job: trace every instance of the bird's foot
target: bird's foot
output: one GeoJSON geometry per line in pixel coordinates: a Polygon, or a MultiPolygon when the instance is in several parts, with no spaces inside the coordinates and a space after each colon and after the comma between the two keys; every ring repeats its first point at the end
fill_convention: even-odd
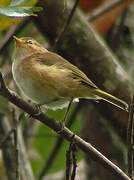
{"type": "Polygon", "coordinates": [[[42,112],[41,108],[41,104],[36,104],[34,107],[35,111],[36,112],[31,114],[30,113],[29,118],[31,118],[33,117],[31,116],[38,115],[42,112]]]}

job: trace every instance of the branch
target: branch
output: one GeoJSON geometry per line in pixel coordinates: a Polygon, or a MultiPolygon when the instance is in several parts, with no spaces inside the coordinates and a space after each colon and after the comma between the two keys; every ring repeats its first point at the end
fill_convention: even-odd
{"type": "Polygon", "coordinates": [[[67,20],[61,32],[56,40],[54,45],[52,49],[55,50],[57,47],[58,49],[58,44],[59,44],[63,37],[65,32],[66,32],[67,28],[69,25],[73,16],[73,14],[74,14],[78,4],[80,0],[76,0],[73,7],[71,12],[70,15],[69,15],[67,20]]]}
{"type": "Polygon", "coordinates": [[[86,142],[78,136],[76,135],[67,128],[65,126],[64,128],[58,123],[54,120],[45,116],[45,114],[41,112],[40,114],[36,113],[39,112],[19,97],[13,93],[9,91],[6,87],[1,73],[0,74],[0,95],[4,96],[6,98],[15,105],[20,108],[24,111],[28,113],[33,118],[41,122],[49,127],[58,133],[59,132],[62,137],[71,142],[73,141],[80,149],[88,155],[95,161],[96,161],[103,166],[117,177],[118,177],[123,180],[130,180],[130,178],[118,167],[109,160],[98,151],[89,143],[86,142]]]}
{"type": "Polygon", "coordinates": [[[70,179],[70,175],[72,162],[71,154],[72,148],[71,150],[72,144],[71,142],[69,149],[66,151],[66,180],[69,180],[70,179]]]}
{"type": "Polygon", "coordinates": [[[8,179],[13,180],[17,179],[16,178],[16,162],[15,158],[16,159],[14,151],[14,145],[12,139],[13,141],[11,134],[12,132],[13,134],[13,130],[9,129],[9,124],[4,117],[4,115],[0,114],[0,139],[2,139],[1,146],[2,153],[4,162],[4,167],[5,165],[6,172],[8,179]]]}
{"type": "Polygon", "coordinates": [[[76,155],[77,151],[77,146],[76,148],[75,144],[72,144],[72,154],[73,168],[71,178],[71,180],[75,180],[76,173],[77,163],[76,155]]]}
{"type": "Polygon", "coordinates": [[[128,173],[131,179],[133,179],[133,169],[134,171],[133,167],[134,169],[133,164],[133,152],[134,154],[133,150],[132,146],[133,148],[133,136],[134,120],[133,118],[134,114],[134,94],[133,96],[130,107],[129,117],[128,121],[127,134],[127,140],[128,152],[127,156],[128,160],[128,173]]]}
{"type": "Polygon", "coordinates": [[[13,108],[12,113],[12,122],[14,131],[13,131],[14,145],[15,150],[15,154],[16,162],[15,160],[16,164],[16,180],[18,179],[19,180],[20,178],[20,170],[19,157],[19,153],[18,138],[18,122],[16,117],[15,116],[15,111],[13,108]]]}
{"type": "Polygon", "coordinates": [[[12,36],[21,32],[25,26],[29,23],[29,18],[27,18],[27,19],[22,22],[22,23],[18,25],[14,25],[12,26],[4,37],[5,38],[1,41],[0,46],[0,54],[2,54],[2,53],[5,49],[6,48],[7,48],[9,44],[10,44],[12,40],[12,36]]]}
{"type": "Polygon", "coordinates": [[[88,17],[89,21],[93,21],[107,12],[117,6],[121,3],[125,2],[127,0],[114,0],[110,1],[110,2],[105,4],[100,8],[95,11],[94,11],[91,13],[90,14],[88,17]]]}
{"type": "Polygon", "coordinates": [[[34,176],[31,166],[28,155],[25,145],[23,135],[22,130],[20,126],[18,126],[18,131],[17,129],[18,135],[18,141],[19,155],[19,159],[20,175],[21,178],[19,179],[26,180],[33,180],[35,179],[34,176]]]}

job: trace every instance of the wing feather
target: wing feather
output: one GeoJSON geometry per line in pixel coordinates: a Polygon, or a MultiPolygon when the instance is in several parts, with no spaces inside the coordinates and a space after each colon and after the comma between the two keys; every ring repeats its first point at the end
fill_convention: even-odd
{"type": "MultiPolygon", "coordinates": [[[[49,66],[55,65],[56,66],[59,68],[65,68],[70,71],[71,71],[72,75],[72,78],[77,79],[82,83],[93,88],[97,88],[97,87],[84,73],[75,66],[68,61],[64,59],[64,58],[57,54],[49,51],[50,52],[43,53],[45,54],[37,53],[39,54],[34,54],[35,57],[39,57],[36,60],[41,63],[49,66]]],[[[32,56],[33,58],[33,55],[32,56]]]]}

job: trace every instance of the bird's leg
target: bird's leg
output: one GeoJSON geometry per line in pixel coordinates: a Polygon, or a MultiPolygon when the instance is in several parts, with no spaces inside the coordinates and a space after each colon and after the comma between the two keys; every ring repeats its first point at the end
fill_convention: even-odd
{"type": "Polygon", "coordinates": [[[66,111],[64,117],[64,119],[59,122],[59,123],[61,127],[61,131],[60,129],[57,133],[59,133],[60,134],[63,130],[65,126],[65,121],[66,123],[68,113],[70,108],[73,101],[73,98],[72,98],[69,103],[66,111]]]}
{"type": "Polygon", "coordinates": [[[70,108],[73,101],[73,98],[72,98],[69,103],[67,109],[65,113],[64,118],[61,122],[62,126],[64,127],[65,126],[65,122],[66,122],[69,111],[70,108]]]}

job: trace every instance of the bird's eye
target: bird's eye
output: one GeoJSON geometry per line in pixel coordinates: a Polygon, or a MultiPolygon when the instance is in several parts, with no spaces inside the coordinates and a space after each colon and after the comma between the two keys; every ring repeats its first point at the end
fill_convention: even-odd
{"type": "Polygon", "coordinates": [[[33,41],[30,40],[26,42],[29,44],[33,44],[33,41]]]}

